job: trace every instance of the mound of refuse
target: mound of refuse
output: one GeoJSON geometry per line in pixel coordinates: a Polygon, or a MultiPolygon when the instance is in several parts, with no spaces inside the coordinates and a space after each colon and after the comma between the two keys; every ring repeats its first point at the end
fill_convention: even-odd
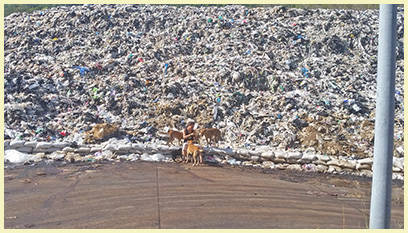
{"type": "MultiPolygon", "coordinates": [[[[183,129],[188,118],[194,119],[200,127],[216,127],[223,132],[223,146],[253,148],[263,145],[284,149],[306,150],[311,148],[320,154],[347,156],[358,158],[369,157],[373,155],[379,10],[301,9],[278,7],[263,7],[249,8],[242,6],[207,7],[148,5],[82,5],[78,6],[62,6],[32,13],[13,13],[5,18],[5,55],[5,139],[75,142],[83,143],[86,134],[95,124],[112,123],[129,133],[118,136],[133,142],[164,142],[158,133],[167,128],[183,129]]],[[[395,156],[403,157],[403,9],[398,7],[397,22],[397,54],[395,106],[395,156]]]]}

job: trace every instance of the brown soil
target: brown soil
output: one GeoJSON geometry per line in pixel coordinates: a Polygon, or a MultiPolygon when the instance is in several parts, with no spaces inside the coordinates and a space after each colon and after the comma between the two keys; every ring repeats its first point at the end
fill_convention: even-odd
{"type": "MultiPolygon", "coordinates": [[[[189,164],[139,162],[105,162],[97,164],[86,163],[62,165],[55,164],[51,165],[11,168],[5,169],[5,228],[315,228],[368,228],[368,223],[370,192],[370,179],[350,176],[345,177],[312,173],[301,173],[278,170],[270,170],[224,167],[207,164],[199,167],[193,167],[189,164]]],[[[392,206],[392,228],[403,228],[403,187],[400,183],[393,185],[392,206]]]]}

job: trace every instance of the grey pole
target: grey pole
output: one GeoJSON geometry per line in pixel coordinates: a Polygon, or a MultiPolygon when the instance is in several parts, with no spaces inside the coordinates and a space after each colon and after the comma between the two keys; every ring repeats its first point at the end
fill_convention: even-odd
{"type": "Polygon", "coordinates": [[[390,228],[391,198],[392,169],[393,157],[394,123],[394,115],[395,105],[394,101],[395,89],[395,75],[396,23],[396,5],[388,4],[381,4],[379,12],[379,33],[377,83],[376,106],[375,127],[373,173],[371,195],[370,218],[370,228],[379,229],[390,228]]]}

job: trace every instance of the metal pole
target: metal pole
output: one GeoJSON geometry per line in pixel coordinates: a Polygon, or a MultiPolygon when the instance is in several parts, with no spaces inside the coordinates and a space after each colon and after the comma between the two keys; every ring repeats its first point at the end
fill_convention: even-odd
{"type": "Polygon", "coordinates": [[[370,228],[381,229],[390,228],[391,198],[392,169],[393,157],[394,123],[394,115],[395,105],[394,101],[395,89],[395,75],[396,23],[396,5],[388,4],[381,4],[379,12],[379,35],[378,56],[377,85],[376,104],[375,127],[374,153],[373,172],[371,196],[370,217],[370,228]]]}

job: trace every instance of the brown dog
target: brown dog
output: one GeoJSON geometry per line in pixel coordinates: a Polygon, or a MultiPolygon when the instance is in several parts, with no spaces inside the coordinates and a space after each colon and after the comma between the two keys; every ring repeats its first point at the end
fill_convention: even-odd
{"type": "Polygon", "coordinates": [[[172,145],[175,138],[176,139],[178,140],[178,144],[180,144],[180,142],[183,138],[183,133],[178,131],[173,130],[169,130],[168,133],[169,138],[167,144],[168,146],[171,142],[172,145]]]}
{"type": "Polygon", "coordinates": [[[221,131],[219,129],[213,128],[205,128],[200,130],[200,137],[205,137],[208,146],[209,142],[219,143],[217,142],[221,140],[221,131]]]}
{"type": "Polygon", "coordinates": [[[204,152],[202,147],[200,146],[194,145],[192,141],[189,141],[187,147],[187,152],[185,156],[185,163],[188,163],[189,161],[189,154],[192,154],[193,166],[200,164],[198,163],[202,164],[203,163],[202,158],[202,153],[204,152]],[[197,156],[199,156],[199,161],[197,160],[197,156]]]}

